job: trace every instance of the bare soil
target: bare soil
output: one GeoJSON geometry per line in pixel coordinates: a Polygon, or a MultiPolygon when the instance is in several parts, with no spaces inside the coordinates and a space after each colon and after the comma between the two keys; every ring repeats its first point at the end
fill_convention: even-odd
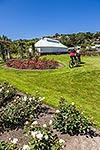
{"type": "MultiPolygon", "coordinates": [[[[65,146],[63,150],[100,150],[100,129],[93,129],[93,132],[91,132],[91,135],[79,135],[71,136],[66,134],[62,134],[53,129],[54,133],[58,135],[61,139],[65,140],[65,146]]],[[[11,130],[7,132],[8,131],[6,131],[0,135],[0,141],[5,140],[3,141],[8,141],[9,138],[18,138],[18,145],[19,147],[23,145],[23,144],[27,144],[28,143],[28,139],[29,138],[25,137],[24,133],[24,129],[21,128],[17,130],[11,130]]],[[[55,109],[51,107],[44,105],[46,108],[47,109],[46,113],[41,114],[38,119],[35,119],[42,125],[49,122],[52,118],[53,114],[54,116],[55,109]]]]}

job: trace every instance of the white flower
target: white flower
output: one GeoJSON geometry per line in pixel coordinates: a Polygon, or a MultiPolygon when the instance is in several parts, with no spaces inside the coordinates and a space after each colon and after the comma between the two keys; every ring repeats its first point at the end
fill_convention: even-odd
{"type": "Polygon", "coordinates": [[[46,98],[44,97],[39,97],[39,100],[42,101],[46,98]]]}
{"type": "Polygon", "coordinates": [[[9,138],[9,141],[11,141],[11,138],[9,138]]]}
{"type": "Polygon", "coordinates": [[[35,97],[33,97],[33,100],[35,100],[35,97]]]}
{"type": "Polygon", "coordinates": [[[46,127],[48,126],[45,124],[43,124],[44,129],[46,127]]]}
{"type": "Polygon", "coordinates": [[[40,133],[42,132],[39,133],[36,135],[37,139],[41,140],[43,136],[44,135],[40,133]]]}
{"type": "Polygon", "coordinates": [[[16,102],[16,100],[15,98],[13,102],[16,102]]]}
{"type": "Polygon", "coordinates": [[[50,120],[49,123],[49,125],[52,125],[52,120],[50,120]]]}
{"type": "Polygon", "coordinates": [[[25,124],[26,125],[30,122],[26,121],[25,124]]]}
{"type": "Polygon", "coordinates": [[[9,90],[5,91],[8,93],[9,93],[9,90]]]}
{"type": "Polygon", "coordinates": [[[11,143],[16,144],[17,144],[18,140],[17,138],[13,138],[15,139],[11,140],[11,143]]]}
{"type": "Polygon", "coordinates": [[[63,117],[66,119],[69,117],[65,116],[63,117]]]}
{"type": "Polygon", "coordinates": [[[16,99],[19,99],[21,97],[17,96],[16,95],[16,99]]]}
{"type": "Polygon", "coordinates": [[[64,143],[66,142],[62,139],[60,139],[59,141],[60,143],[64,143]]]}
{"type": "Polygon", "coordinates": [[[39,97],[39,100],[41,100],[41,97],[39,97]]]}
{"type": "Polygon", "coordinates": [[[31,128],[35,127],[31,124],[30,128],[31,128]]]}
{"type": "Polygon", "coordinates": [[[75,103],[73,102],[70,104],[75,105],[75,103]]]}
{"type": "Polygon", "coordinates": [[[49,135],[45,135],[44,137],[46,141],[47,141],[49,137],[47,136],[49,135]]]}
{"type": "Polygon", "coordinates": [[[37,125],[38,123],[39,122],[35,121],[31,124],[33,125],[37,125]]]}
{"type": "Polygon", "coordinates": [[[26,101],[27,101],[27,96],[24,96],[23,100],[26,101]]]}
{"type": "Polygon", "coordinates": [[[56,113],[60,113],[60,111],[58,110],[56,110],[56,113]]]}
{"type": "Polygon", "coordinates": [[[23,146],[22,150],[30,150],[30,147],[27,145],[23,145],[23,146]]]}
{"type": "Polygon", "coordinates": [[[1,93],[2,89],[2,87],[0,90],[1,93]]]}
{"type": "Polygon", "coordinates": [[[55,116],[51,115],[51,119],[52,118],[55,116]]]}
{"type": "Polygon", "coordinates": [[[30,118],[33,118],[33,115],[30,115],[30,118]]]}
{"type": "Polygon", "coordinates": [[[31,131],[31,134],[34,139],[35,137],[37,133],[38,132],[31,131]]]}
{"type": "Polygon", "coordinates": [[[42,101],[46,98],[44,97],[42,97],[41,100],[42,101]]]}
{"type": "Polygon", "coordinates": [[[31,101],[32,99],[30,96],[29,100],[31,101]]]}

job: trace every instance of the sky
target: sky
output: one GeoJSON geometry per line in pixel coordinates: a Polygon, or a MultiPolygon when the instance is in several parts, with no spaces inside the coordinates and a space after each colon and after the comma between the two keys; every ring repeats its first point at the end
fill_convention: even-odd
{"type": "Polygon", "coordinates": [[[69,34],[83,32],[89,32],[96,33],[98,30],[100,33],[100,0],[0,0],[0,36],[4,35],[13,40],[22,39],[27,39],[40,38],[44,36],[51,36],[57,34],[55,33],[64,34],[69,34]]]}

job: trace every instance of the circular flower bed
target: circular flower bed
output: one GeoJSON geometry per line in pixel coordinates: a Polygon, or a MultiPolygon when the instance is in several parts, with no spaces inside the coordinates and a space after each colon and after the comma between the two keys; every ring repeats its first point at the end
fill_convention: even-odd
{"type": "Polygon", "coordinates": [[[23,60],[20,59],[16,60],[10,60],[6,62],[7,67],[10,67],[20,69],[32,69],[30,70],[35,69],[40,70],[51,69],[55,69],[59,67],[59,63],[57,61],[51,60],[44,58],[43,59],[39,59],[36,61],[35,59],[23,60]]]}

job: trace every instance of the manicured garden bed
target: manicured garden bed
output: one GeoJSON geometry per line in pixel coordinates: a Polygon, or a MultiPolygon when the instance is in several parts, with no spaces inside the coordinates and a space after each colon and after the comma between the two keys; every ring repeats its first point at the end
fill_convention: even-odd
{"type": "Polygon", "coordinates": [[[8,60],[6,63],[7,67],[10,67],[18,69],[26,69],[33,70],[34,69],[39,70],[54,69],[58,68],[59,67],[59,63],[57,61],[51,60],[44,58],[43,59],[39,59],[36,61],[35,59],[21,60],[23,59],[13,60],[8,60]]]}

